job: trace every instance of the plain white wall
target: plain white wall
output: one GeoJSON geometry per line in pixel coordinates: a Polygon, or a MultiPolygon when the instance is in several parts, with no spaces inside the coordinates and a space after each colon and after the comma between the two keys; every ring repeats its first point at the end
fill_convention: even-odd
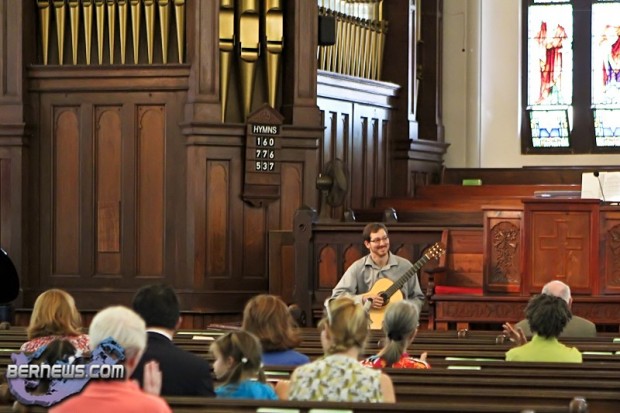
{"type": "Polygon", "coordinates": [[[521,32],[521,0],[444,0],[443,65],[443,117],[445,128],[446,142],[451,144],[445,158],[445,166],[450,167],[509,167],[557,165],[609,165],[620,164],[620,155],[521,155],[519,120],[521,66],[520,62],[521,32]]]}

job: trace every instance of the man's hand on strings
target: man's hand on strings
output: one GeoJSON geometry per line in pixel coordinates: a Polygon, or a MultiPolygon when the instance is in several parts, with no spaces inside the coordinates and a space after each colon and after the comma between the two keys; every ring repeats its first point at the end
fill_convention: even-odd
{"type": "Polygon", "coordinates": [[[362,298],[363,304],[368,300],[372,300],[372,308],[377,309],[379,309],[383,307],[384,303],[382,296],[377,294],[378,295],[367,295],[362,298]]]}

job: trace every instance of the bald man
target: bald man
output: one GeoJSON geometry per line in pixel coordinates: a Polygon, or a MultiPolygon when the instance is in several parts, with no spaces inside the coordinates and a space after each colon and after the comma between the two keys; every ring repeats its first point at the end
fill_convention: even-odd
{"type": "MultiPolygon", "coordinates": [[[[571,319],[562,331],[559,337],[596,337],[596,328],[595,324],[583,318],[573,314],[571,319]]],[[[564,283],[556,280],[546,283],[541,292],[543,294],[554,296],[561,298],[571,307],[573,301],[571,295],[570,287],[564,283]]],[[[527,318],[517,323],[514,327],[506,323],[505,330],[507,325],[517,331],[521,329],[525,336],[533,336],[527,318]]]]}

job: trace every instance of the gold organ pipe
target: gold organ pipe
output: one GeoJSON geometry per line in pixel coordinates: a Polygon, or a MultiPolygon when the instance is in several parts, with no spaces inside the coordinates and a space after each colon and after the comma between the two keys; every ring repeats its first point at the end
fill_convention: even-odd
{"type": "Polygon", "coordinates": [[[134,64],[137,64],[139,60],[139,48],[140,32],[141,10],[141,5],[140,0],[130,0],[131,16],[132,32],[133,48],[134,64]]]}
{"type": "Polygon", "coordinates": [[[228,95],[232,58],[236,43],[234,27],[235,19],[234,0],[220,0],[219,23],[219,38],[220,60],[220,80],[221,102],[221,121],[225,122],[226,111],[228,100],[228,95]]]}
{"type": "MultiPolygon", "coordinates": [[[[324,45],[319,47],[318,66],[320,70],[326,70],[328,60],[331,56],[331,46],[324,45]]],[[[324,16],[329,16],[329,11],[325,6],[321,6],[319,10],[319,15],[324,16]]]]}
{"type": "Polygon", "coordinates": [[[252,104],[256,66],[260,53],[259,26],[259,7],[258,0],[241,0],[239,12],[239,49],[241,80],[243,101],[244,119],[250,113],[252,104]]]}
{"type": "Polygon", "coordinates": [[[49,0],[37,0],[37,4],[39,11],[39,16],[41,24],[41,36],[43,59],[43,64],[46,65],[48,64],[49,33],[50,11],[50,5],[49,0]]]}
{"type": "Polygon", "coordinates": [[[86,64],[90,65],[91,61],[92,33],[92,22],[93,8],[93,4],[92,0],[82,0],[82,4],[84,21],[84,28],[85,48],[86,64]]]}
{"type": "Polygon", "coordinates": [[[353,44],[351,64],[351,74],[354,76],[359,76],[359,65],[360,47],[361,25],[361,20],[359,17],[359,2],[358,5],[358,9],[354,15],[353,25],[353,44]]]}
{"type": "Polygon", "coordinates": [[[53,0],[54,10],[55,8],[56,26],[57,35],[58,51],[58,61],[59,65],[63,65],[64,49],[64,44],[65,22],[66,21],[65,17],[66,13],[64,0],[53,0]]]}
{"type": "Polygon", "coordinates": [[[153,63],[153,56],[154,34],[154,27],[155,13],[154,0],[144,0],[147,40],[148,63],[151,64],[153,63]]]}
{"type": "Polygon", "coordinates": [[[370,40],[369,49],[369,55],[367,71],[367,78],[371,79],[375,79],[375,62],[377,58],[376,53],[377,32],[378,22],[374,20],[371,24],[370,40]]]}
{"type": "Polygon", "coordinates": [[[96,21],[97,31],[97,39],[98,59],[99,65],[103,64],[103,59],[104,31],[105,15],[104,0],[94,0],[95,2],[96,21]]]}
{"type": "Polygon", "coordinates": [[[266,51],[267,75],[268,93],[268,103],[274,109],[276,105],[277,88],[280,70],[281,55],[283,50],[283,34],[284,30],[283,23],[283,16],[281,0],[265,0],[264,4],[265,16],[265,33],[266,37],[265,41],[266,51]]]}
{"type": "Polygon", "coordinates": [[[119,27],[120,46],[121,50],[120,57],[122,65],[126,63],[127,37],[127,23],[128,19],[129,5],[128,0],[118,0],[119,27]]]}
{"type": "Polygon", "coordinates": [[[177,37],[178,59],[178,63],[183,63],[184,48],[185,26],[185,0],[175,0],[174,3],[175,9],[176,29],[177,37]]]}
{"type": "Polygon", "coordinates": [[[353,22],[352,11],[351,13],[352,6],[347,3],[345,10],[345,20],[346,24],[345,39],[344,51],[343,60],[343,68],[342,73],[349,75],[351,75],[351,67],[353,39],[353,30],[354,32],[353,22]]]}
{"type": "Polygon", "coordinates": [[[329,65],[327,70],[334,72],[338,72],[338,62],[340,58],[341,54],[341,48],[343,41],[342,39],[344,35],[342,16],[338,13],[334,12],[336,20],[336,42],[334,46],[332,46],[331,61],[329,65]]]}
{"type": "MultiPolygon", "coordinates": [[[[336,41],[333,46],[319,47],[317,55],[319,68],[333,72],[372,79],[379,79],[381,75],[383,50],[385,45],[388,23],[383,20],[383,0],[317,0],[320,16],[333,16],[336,21],[336,41]]],[[[419,9],[419,3],[423,0],[411,0],[419,9]]]]}
{"type": "Polygon", "coordinates": [[[115,0],[107,0],[108,22],[108,34],[109,52],[109,56],[110,64],[113,64],[114,60],[115,48],[115,39],[116,13],[116,5],[115,0]]]}
{"type": "Polygon", "coordinates": [[[159,16],[161,37],[162,55],[162,60],[164,64],[168,62],[169,31],[170,15],[169,0],[158,0],[159,16]]]}
{"type": "Polygon", "coordinates": [[[345,72],[346,63],[345,62],[347,53],[348,41],[349,25],[348,18],[346,14],[347,8],[346,2],[344,0],[340,0],[340,13],[342,21],[342,40],[340,44],[338,55],[339,56],[338,60],[337,71],[339,73],[344,74],[345,72]]]}
{"type": "Polygon", "coordinates": [[[385,40],[387,29],[387,22],[383,21],[381,23],[381,30],[379,34],[379,39],[377,47],[378,47],[378,62],[377,66],[376,79],[379,80],[381,79],[382,71],[383,59],[382,59],[384,48],[385,40]]]}
{"type": "Polygon", "coordinates": [[[68,0],[70,16],[71,41],[72,47],[72,61],[75,66],[77,64],[78,48],[79,23],[80,9],[79,4],[79,0],[68,0]]]}
{"type": "Polygon", "coordinates": [[[363,77],[367,77],[367,61],[370,54],[368,46],[370,42],[370,23],[367,19],[363,24],[361,36],[360,60],[359,76],[363,77]]]}

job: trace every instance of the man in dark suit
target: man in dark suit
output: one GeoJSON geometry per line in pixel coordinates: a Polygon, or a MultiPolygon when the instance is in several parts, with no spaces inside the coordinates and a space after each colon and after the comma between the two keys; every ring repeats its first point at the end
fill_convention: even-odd
{"type": "Polygon", "coordinates": [[[146,322],[148,338],[146,350],[134,372],[132,378],[137,379],[142,385],[144,364],[151,360],[157,360],[162,374],[161,396],[214,396],[211,368],[210,364],[203,358],[179,348],[172,342],[172,338],[181,321],[178,296],[171,287],[159,284],[142,287],[136,294],[133,300],[133,308],[146,322]]]}
{"type": "MultiPolygon", "coordinates": [[[[559,337],[596,337],[597,332],[595,324],[588,320],[578,316],[572,315],[572,317],[561,333],[559,337]]],[[[531,337],[532,333],[528,321],[525,319],[513,326],[508,323],[504,323],[504,332],[510,339],[518,344],[523,344],[528,341],[526,337],[531,337]]],[[[547,283],[543,287],[541,294],[554,296],[564,299],[570,308],[572,304],[572,298],[570,288],[568,285],[560,281],[555,280],[547,283]]]]}

